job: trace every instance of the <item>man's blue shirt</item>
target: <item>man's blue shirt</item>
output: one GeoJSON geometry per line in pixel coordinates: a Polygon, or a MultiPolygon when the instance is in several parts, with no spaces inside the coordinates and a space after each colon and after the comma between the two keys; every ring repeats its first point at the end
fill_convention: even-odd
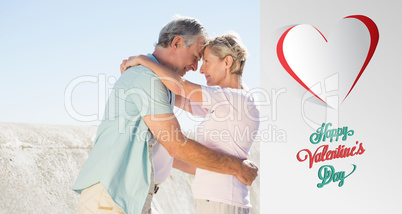
{"type": "MultiPolygon", "coordinates": [[[[136,66],[126,70],[115,84],[105,109],[104,118],[98,128],[97,135],[93,148],[76,181],[72,188],[79,193],[84,189],[99,182],[105,188],[116,203],[127,213],[141,213],[146,199],[153,187],[153,180],[152,157],[149,153],[148,143],[153,136],[146,125],[142,117],[148,115],[155,115],[160,114],[173,113],[173,107],[174,103],[171,103],[170,91],[166,88],[157,76],[148,68],[141,66],[136,66]]],[[[156,61],[156,59],[150,54],[147,56],[156,61]]]]}

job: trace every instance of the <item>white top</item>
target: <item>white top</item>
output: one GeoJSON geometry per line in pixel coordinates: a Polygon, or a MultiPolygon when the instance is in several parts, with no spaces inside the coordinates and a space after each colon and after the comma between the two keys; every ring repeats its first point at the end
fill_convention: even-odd
{"type": "MultiPolygon", "coordinates": [[[[196,136],[196,140],[209,148],[244,159],[248,157],[251,146],[257,134],[259,125],[259,112],[255,105],[253,96],[245,90],[215,87],[202,86],[203,98],[203,106],[199,105],[195,102],[191,102],[193,115],[205,117],[205,120],[197,127],[196,136]]],[[[251,206],[247,186],[240,182],[235,176],[217,173],[201,169],[197,169],[194,181],[192,186],[193,194],[195,199],[203,199],[215,201],[246,208],[251,206]]]]}
{"type": "MultiPolygon", "coordinates": [[[[155,138],[152,138],[149,144],[153,146],[153,155],[154,177],[154,183],[158,185],[165,181],[169,175],[173,165],[173,159],[168,152],[165,147],[158,142],[155,138]]],[[[168,96],[169,101],[172,109],[174,108],[175,98],[175,96],[170,92],[169,91],[168,96]]]]}
{"type": "Polygon", "coordinates": [[[153,147],[153,155],[154,175],[154,180],[155,184],[160,184],[166,180],[169,175],[173,165],[173,159],[163,145],[161,145],[154,137],[150,142],[153,147]]]}

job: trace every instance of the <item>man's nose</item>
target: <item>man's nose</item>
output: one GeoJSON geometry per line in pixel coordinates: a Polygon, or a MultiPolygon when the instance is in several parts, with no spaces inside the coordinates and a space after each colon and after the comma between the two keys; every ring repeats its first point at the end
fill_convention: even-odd
{"type": "Polygon", "coordinates": [[[191,66],[191,70],[196,71],[198,67],[198,61],[195,61],[191,66]]]}

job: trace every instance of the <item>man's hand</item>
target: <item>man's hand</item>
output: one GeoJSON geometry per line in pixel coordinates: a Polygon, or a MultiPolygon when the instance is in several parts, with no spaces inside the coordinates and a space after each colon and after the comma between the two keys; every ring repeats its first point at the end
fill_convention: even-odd
{"type": "Polygon", "coordinates": [[[240,170],[237,176],[236,174],[236,176],[240,181],[246,185],[250,186],[255,179],[258,175],[258,167],[248,160],[243,160],[241,167],[241,172],[240,170]]]}

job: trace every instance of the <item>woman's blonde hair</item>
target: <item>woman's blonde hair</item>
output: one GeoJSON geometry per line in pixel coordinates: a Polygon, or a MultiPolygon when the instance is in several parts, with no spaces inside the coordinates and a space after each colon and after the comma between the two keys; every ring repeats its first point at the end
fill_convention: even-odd
{"type": "Polygon", "coordinates": [[[240,38],[238,34],[232,32],[222,36],[220,36],[208,41],[205,47],[209,47],[213,54],[217,56],[222,60],[227,56],[231,56],[233,59],[233,63],[230,69],[230,73],[240,75],[242,75],[243,70],[245,65],[247,54],[247,50],[240,38]]]}

